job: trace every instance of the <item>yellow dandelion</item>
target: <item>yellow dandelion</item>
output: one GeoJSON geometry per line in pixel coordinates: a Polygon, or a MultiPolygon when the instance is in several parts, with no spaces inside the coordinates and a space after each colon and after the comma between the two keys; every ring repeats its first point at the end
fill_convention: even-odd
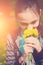
{"type": "Polygon", "coordinates": [[[34,29],[26,29],[25,31],[24,29],[23,38],[25,38],[29,36],[39,37],[38,36],[38,30],[34,29]]]}

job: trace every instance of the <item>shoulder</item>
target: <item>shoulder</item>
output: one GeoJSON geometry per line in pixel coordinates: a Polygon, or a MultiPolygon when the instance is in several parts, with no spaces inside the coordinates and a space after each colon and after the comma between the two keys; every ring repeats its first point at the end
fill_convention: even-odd
{"type": "Polygon", "coordinates": [[[19,35],[20,29],[18,28],[12,31],[7,35],[7,39],[13,38],[11,39],[16,40],[17,36],[19,35]]]}

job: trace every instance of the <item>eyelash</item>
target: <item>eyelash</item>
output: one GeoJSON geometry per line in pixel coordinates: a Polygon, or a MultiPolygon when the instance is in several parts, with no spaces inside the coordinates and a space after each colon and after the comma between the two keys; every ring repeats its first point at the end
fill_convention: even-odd
{"type": "Polygon", "coordinates": [[[37,22],[35,21],[34,21],[30,24],[35,24],[37,22]]]}
{"type": "Polygon", "coordinates": [[[21,25],[25,25],[25,26],[29,24],[25,23],[20,23],[21,25]]]}
{"type": "MultiPolygon", "coordinates": [[[[21,23],[19,22],[19,24],[27,26],[28,24],[27,23],[21,23]]],[[[37,20],[34,21],[31,24],[33,24],[33,25],[35,24],[37,20]]],[[[20,21],[20,20],[19,20],[20,21]]]]}

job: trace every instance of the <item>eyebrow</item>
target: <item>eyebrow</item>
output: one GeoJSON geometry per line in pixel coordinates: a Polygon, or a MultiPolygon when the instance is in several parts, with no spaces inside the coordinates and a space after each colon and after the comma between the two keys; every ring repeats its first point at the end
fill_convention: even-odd
{"type": "Polygon", "coordinates": [[[26,19],[20,19],[17,21],[21,24],[28,25],[28,24],[27,22],[26,24],[24,20],[26,19]],[[24,24],[23,22],[19,22],[22,21],[24,21],[24,24]]]}
{"type": "MultiPolygon", "coordinates": [[[[27,25],[30,23],[26,23],[24,22],[25,23],[19,21],[24,21],[26,20],[19,17],[17,17],[18,19],[18,21],[20,24],[27,25]]],[[[33,24],[38,20],[34,20],[33,22],[32,20],[30,24],[33,24]]]]}
{"type": "MultiPolygon", "coordinates": [[[[28,25],[28,23],[19,22],[19,23],[24,25],[28,25]]],[[[30,23],[31,24],[37,23],[36,22],[37,20],[35,20],[30,23]]]]}

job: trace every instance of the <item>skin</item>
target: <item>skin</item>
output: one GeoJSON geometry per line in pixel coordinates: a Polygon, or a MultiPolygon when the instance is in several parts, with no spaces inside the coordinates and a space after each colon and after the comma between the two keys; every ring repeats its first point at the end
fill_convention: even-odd
{"type": "MultiPolygon", "coordinates": [[[[32,29],[35,28],[36,30],[39,25],[39,20],[40,16],[37,12],[36,14],[31,10],[28,8],[27,9],[22,11],[23,12],[20,12],[17,14],[18,18],[19,23],[18,21],[20,27],[21,27],[22,30],[27,29],[32,29]]],[[[26,43],[24,46],[24,51],[26,55],[30,52],[33,52],[32,48],[37,49],[35,50],[39,53],[42,49],[40,43],[38,39],[33,37],[32,35],[31,37],[29,37],[25,39],[26,43]]]]}
{"type": "Polygon", "coordinates": [[[18,15],[19,26],[20,26],[22,30],[26,28],[34,28],[32,27],[37,28],[39,24],[39,16],[40,15],[36,14],[28,8],[27,9],[19,13],[18,13],[17,17],[18,15]]]}

